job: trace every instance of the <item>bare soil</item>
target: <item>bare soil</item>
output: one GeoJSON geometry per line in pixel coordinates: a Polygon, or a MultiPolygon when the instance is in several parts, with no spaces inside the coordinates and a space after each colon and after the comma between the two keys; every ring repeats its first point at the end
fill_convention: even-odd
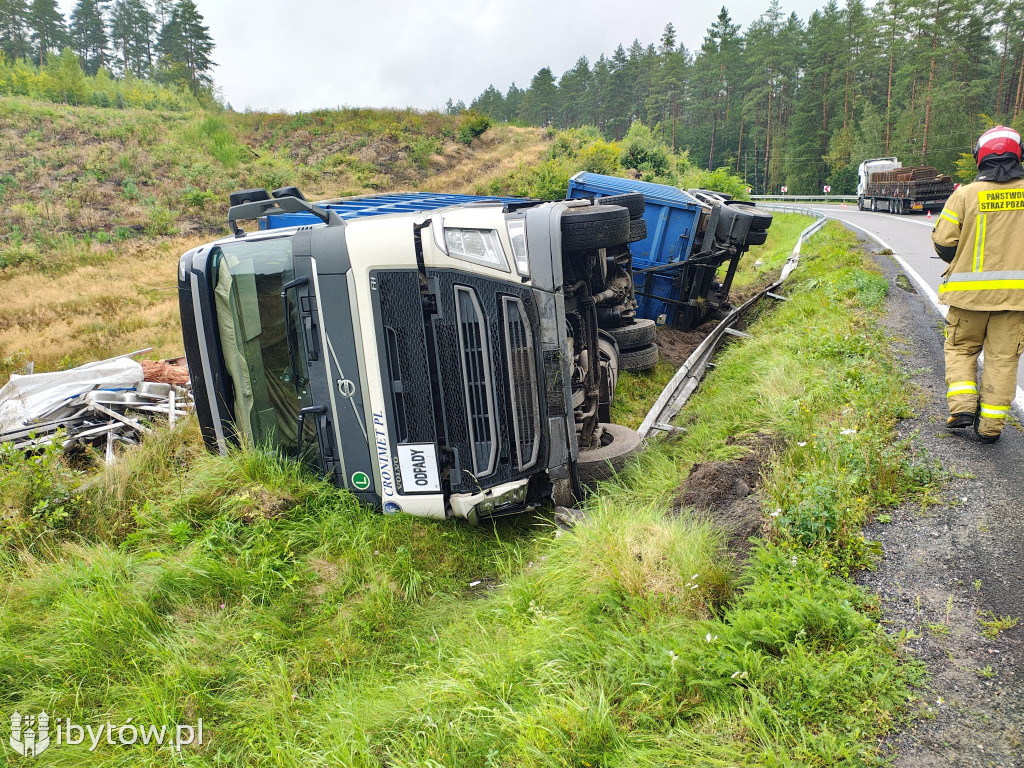
{"type": "Polygon", "coordinates": [[[686,507],[708,516],[726,532],[728,548],[742,560],[750,550],[750,538],[760,536],[766,522],[757,490],[761,483],[765,464],[771,461],[780,446],[779,440],[766,434],[744,439],[740,444],[750,450],[743,457],[727,462],[713,461],[696,464],[680,488],[675,509],[686,507]]]}
{"type": "Polygon", "coordinates": [[[684,362],[717,325],[719,321],[711,319],[692,331],[686,332],[666,326],[659,327],[657,341],[661,359],[670,364],[677,367],[684,362]]]}

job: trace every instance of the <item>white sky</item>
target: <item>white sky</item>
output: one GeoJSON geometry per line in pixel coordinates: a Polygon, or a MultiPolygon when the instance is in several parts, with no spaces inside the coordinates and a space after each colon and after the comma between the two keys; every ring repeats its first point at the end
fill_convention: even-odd
{"type": "MultiPolygon", "coordinates": [[[[573,2],[550,0],[435,0],[431,2],[319,0],[195,0],[216,43],[214,80],[234,109],[298,111],[343,106],[441,108],[449,97],[468,103],[492,82],[503,93],[512,81],[525,88],[538,69],[549,65],[557,78],[583,54],[593,63],[601,53],[610,54],[620,42],[626,49],[635,37],[644,44],[657,42],[667,21],[676,26],[678,39],[691,50],[697,48],[723,3],[688,0],[645,2],[641,0],[589,0],[573,2]]],[[[744,28],[767,8],[770,0],[735,0],[725,3],[734,21],[744,28]]],[[[782,0],[785,13],[795,11],[804,22],[824,0],[782,0]]],[[[67,19],[76,0],[60,0],[67,19]]]]}

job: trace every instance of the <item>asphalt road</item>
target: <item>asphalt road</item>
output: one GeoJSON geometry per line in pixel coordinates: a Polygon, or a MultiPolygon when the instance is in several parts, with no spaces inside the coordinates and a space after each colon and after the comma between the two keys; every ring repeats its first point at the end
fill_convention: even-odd
{"type": "MultiPolygon", "coordinates": [[[[815,204],[803,206],[824,213],[828,216],[843,222],[855,230],[873,235],[883,246],[891,249],[897,261],[918,289],[929,299],[932,306],[944,316],[945,308],[938,305],[937,290],[946,264],[936,257],[931,240],[931,234],[936,218],[928,219],[924,214],[897,215],[881,212],[860,211],[854,202],[844,207],[834,204],[815,204]]],[[[1020,416],[1024,416],[1024,391],[1019,385],[1014,403],[1020,416]]],[[[1018,371],[1018,382],[1024,382],[1024,357],[1018,371]]]]}

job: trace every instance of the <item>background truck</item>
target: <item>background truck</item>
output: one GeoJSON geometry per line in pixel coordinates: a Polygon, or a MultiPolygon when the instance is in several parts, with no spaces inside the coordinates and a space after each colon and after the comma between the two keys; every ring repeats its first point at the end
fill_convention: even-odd
{"type": "MultiPolygon", "coordinates": [[[[310,204],[294,186],[273,191],[245,190],[232,194],[228,219],[233,235],[186,252],[179,261],[178,287],[185,346],[200,425],[208,448],[225,453],[234,442],[265,446],[303,462],[383,511],[475,520],[518,512],[549,498],[556,483],[578,493],[582,482],[606,475],[643,446],[637,433],[609,421],[620,365],[642,370],[657,363],[655,321],[638,317],[631,245],[649,239],[645,195],[634,190],[552,202],[509,198],[417,193],[357,197],[310,204]],[[239,221],[257,219],[258,231],[245,232],[239,221]]],[[[672,239],[676,259],[697,254],[719,257],[752,240],[748,211],[688,195],[692,225],[672,239]]],[[[652,261],[668,263],[663,236],[652,261]]],[[[652,205],[650,214],[667,215],[665,206],[652,205]]]]}
{"type": "Polygon", "coordinates": [[[859,165],[858,202],[859,210],[884,211],[896,214],[908,214],[914,211],[939,212],[953,191],[954,185],[951,177],[940,174],[931,166],[905,167],[894,157],[866,160],[859,165]]]}

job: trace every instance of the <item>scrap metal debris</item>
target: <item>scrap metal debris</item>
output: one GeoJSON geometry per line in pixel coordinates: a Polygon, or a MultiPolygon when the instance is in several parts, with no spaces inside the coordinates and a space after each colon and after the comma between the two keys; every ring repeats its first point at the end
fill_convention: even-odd
{"type": "Polygon", "coordinates": [[[12,443],[16,449],[30,451],[48,445],[59,439],[64,449],[88,445],[101,450],[107,463],[112,463],[116,457],[115,448],[124,445],[137,445],[144,434],[151,431],[154,419],[166,419],[171,425],[194,409],[194,403],[189,386],[187,369],[176,360],[135,362],[132,358],[150,351],[146,349],[111,359],[87,364],[70,370],[36,374],[12,375],[9,382],[0,389],[0,443],[12,443]]]}

